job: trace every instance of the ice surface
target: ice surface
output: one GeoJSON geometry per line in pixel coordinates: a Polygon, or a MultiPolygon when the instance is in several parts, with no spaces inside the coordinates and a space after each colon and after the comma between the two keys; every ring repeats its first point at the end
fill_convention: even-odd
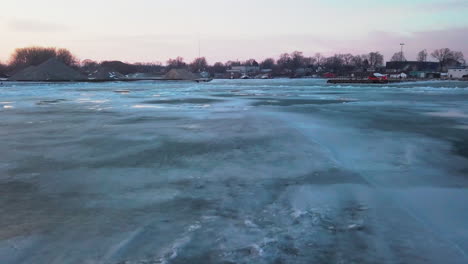
{"type": "Polygon", "coordinates": [[[468,82],[436,82],[406,83],[383,86],[363,85],[333,86],[322,80],[278,80],[221,80],[200,84],[185,82],[86,83],[80,84],[6,83],[0,89],[0,196],[0,263],[70,264],[95,263],[376,263],[468,263],[468,135],[466,131],[468,110],[468,82]]]}

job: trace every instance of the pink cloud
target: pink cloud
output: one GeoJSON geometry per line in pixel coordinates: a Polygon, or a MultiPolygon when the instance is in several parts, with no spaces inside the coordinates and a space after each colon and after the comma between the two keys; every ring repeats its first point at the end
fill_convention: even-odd
{"type": "Polygon", "coordinates": [[[21,19],[13,19],[8,21],[7,26],[8,29],[14,32],[30,33],[35,32],[52,32],[65,31],[69,29],[66,26],[59,24],[49,22],[33,20],[21,19]]]}

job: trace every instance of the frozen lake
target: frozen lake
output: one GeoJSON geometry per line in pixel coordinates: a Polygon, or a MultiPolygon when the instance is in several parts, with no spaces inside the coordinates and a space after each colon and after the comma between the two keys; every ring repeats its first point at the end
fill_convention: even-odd
{"type": "Polygon", "coordinates": [[[0,263],[50,264],[261,263],[468,263],[468,82],[428,82],[379,86],[331,86],[320,80],[216,80],[210,83],[157,82],[82,84],[38,84],[4,83],[0,89],[0,263]]]}

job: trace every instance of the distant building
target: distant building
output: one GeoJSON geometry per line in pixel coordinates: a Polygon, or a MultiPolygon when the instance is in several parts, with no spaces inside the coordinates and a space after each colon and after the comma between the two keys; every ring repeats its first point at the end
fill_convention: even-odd
{"type": "Polygon", "coordinates": [[[443,68],[442,69],[443,72],[448,72],[448,70],[452,68],[463,67],[463,64],[456,60],[452,59],[448,59],[444,64],[443,68]]]}
{"type": "Polygon", "coordinates": [[[460,79],[466,77],[464,76],[468,76],[468,67],[466,66],[461,66],[459,67],[453,67],[448,69],[448,77],[452,79],[460,79]]]}
{"type": "Polygon", "coordinates": [[[411,78],[415,78],[430,79],[441,78],[441,73],[439,72],[421,71],[413,71],[409,73],[409,76],[413,77],[411,78]]]}
{"type": "Polygon", "coordinates": [[[389,77],[393,79],[404,79],[408,78],[408,75],[403,72],[401,73],[390,74],[389,77]]]}
{"type": "Polygon", "coordinates": [[[437,72],[439,69],[440,64],[437,62],[431,62],[409,61],[393,61],[391,62],[387,62],[386,65],[386,72],[389,73],[396,73],[407,72],[405,73],[414,72],[437,72]]]}
{"type": "Polygon", "coordinates": [[[232,66],[230,70],[227,70],[227,72],[234,73],[247,74],[252,73],[256,73],[260,71],[260,67],[258,66],[232,66]]]}

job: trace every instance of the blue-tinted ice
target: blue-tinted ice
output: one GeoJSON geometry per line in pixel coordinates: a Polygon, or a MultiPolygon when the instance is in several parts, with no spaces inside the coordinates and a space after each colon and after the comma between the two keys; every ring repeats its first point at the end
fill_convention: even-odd
{"type": "Polygon", "coordinates": [[[0,88],[0,263],[69,264],[168,263],[468,263],[468,82],[429,82],[374,86],[331,86],[320,80],[217,80],[210,83],[160,82],[63,84],[5,83],[0,88]]]}

